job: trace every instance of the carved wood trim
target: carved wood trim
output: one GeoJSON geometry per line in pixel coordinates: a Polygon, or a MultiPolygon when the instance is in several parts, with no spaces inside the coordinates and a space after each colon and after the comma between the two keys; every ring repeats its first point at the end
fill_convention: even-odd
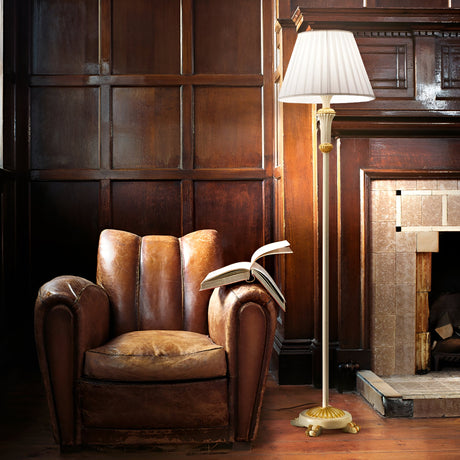
{"type": "Polygon", "coordinates": [[[432,133],[448,134],[458,130],[460,111],[458,104],[460,96],[460,79],[456,70],[460,61],[460,9],[354,8],[314,8],[298,7],[292,17],[297,32],[305,31],[309,26],[313,29],[344,29],[354,32],[377,99],[364,104],[344,104],[339,107],[333,128],[336,135],[355,136],[368,133],[394,133],[405,135],[414,131],[424,133],[426,128],[432,133]]]}

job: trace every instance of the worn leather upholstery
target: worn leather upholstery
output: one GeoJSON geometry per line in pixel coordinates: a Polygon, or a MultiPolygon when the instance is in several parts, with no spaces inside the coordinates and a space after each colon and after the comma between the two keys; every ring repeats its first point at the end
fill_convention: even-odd
{"type": "Polygon", "coordinates": [[[266,376],[273,344],[277,310],[273,300],[260,285],[244,283],[199,292],[199,285],[208,272],[222,266],[222,251],[219,236],[215,230],[196,231],[181,238],[169,236],[140,236],[118,230],[105,230],[101,233],[98,251],[96,283],[74,276],[57,277],[40,287],[35,308],[35,331],[38,355],[49,406],[54,436],[62,448],[93,444],[146,444],[174,442],[250,441],[256,435],[266,376]]]}
{"type": "Polygon", "coordinates": [[[87,351],[85,355],[84,375],[91,378],[119,381],[162,381],[189,380],[225,377],[227,372],[226,358],[224,348],[217,345],[206,335],[184,331],[144,330],[126,333],[113,339],[106,344],[87,351]]]}

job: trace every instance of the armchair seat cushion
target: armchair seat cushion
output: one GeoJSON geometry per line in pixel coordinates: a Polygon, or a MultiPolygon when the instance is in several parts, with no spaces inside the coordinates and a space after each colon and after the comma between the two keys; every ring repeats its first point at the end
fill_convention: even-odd
{"type": "Polygon", "coordinates": [[[102,346],[86,351],[85,356],[84,373],[87,377],[95,379],[117,381],[167,381],[209,379],[226,376],[227,372],[226,354],[224,348],[214,343],[207,335],[186,331],[156,330],[143,330],[122,334],[102,346]]]}

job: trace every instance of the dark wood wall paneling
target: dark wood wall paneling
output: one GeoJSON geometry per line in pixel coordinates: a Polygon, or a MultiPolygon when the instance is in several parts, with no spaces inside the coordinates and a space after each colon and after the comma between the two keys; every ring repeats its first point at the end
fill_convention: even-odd
{"type": "MultiPolygon", "coordinates": [[[[277,122],[274,185],[275,204],[274,225],[276,239],[287,239],[291,244],[294,254],[279,261],[277,268],[280,272],[287,303],[287,310],[281,316],[275,338],[275,350],[273,362],[273,368],[277,369],[280,383],[300,383],[311,382],[311,352],[312,340],[316,335],[314,329],[314,318],[317,314],[318,298],[317,288],[318,262],[316,183],[316,157],[313,153],[312,146],[315,137],[312,106],[300,104],[277,104],[277,122]]],[[[276,28],[276,66],[274,79],[277,92],[290,58],[290,53],[295,43],[296,33],[293,21],[280,19],[276,28]]]]}
{"type": "Polygon", "coordinates": [[[24,332],[24,326],[21,321],[22,313],[15,305],[25,301],[24,294],[28,279],[19,268],[23,246],[18,241],[23,231],[18,219],[18,208],[23,202],[23,191],[24,178],[21,162],[16,160],[16,152],[17,146],[15,133],[20,120],[17,120],[16,104],[18,100],[16,96],[17,81],[16,76],[18,61],[15,56],[17,45],[17,12],[13,2],[4,2],[3,7],[3,111],[1,119],[3,124],[2,153],[2,165],[0,165],[0,348],[0,364],[4,370],[15,364],[17,356],[22,355],[23,343],[15,338],[21,333],[21,337],[32,332],[30,327],[24,332]],[[13,349],[17,353],[10,353],[13,349]]]}
{"type": "MultiPolygon", "coordinates": [[[[403,8],[407,10],[418,8],[449,8],[449,0],[319,0],[287,0],[290,1],[291,13],[294,13],[297,7],[310,8],[308,9],[321,8],[360,8],[364,7],[371,8],[403,8]]],[[[451,0],[452,8],[459,8],[459,0],[451,0]]]]}
{"type": "Polygon", "coordinates": [[[30,7],[31,26],[30,75],[30,160],[32,285],[34,289],[53,276],[68,272],[94,279],[97,238],[101,229],[112,227],[143,234],[170,234],[178,236],[200,228],[215,228],[222,232],[227,263],[250,257],[255,248],[271,240],[272,129],[271,34],[272,2],[240,0],[217,2],[210,0],[78,0],[71,2],[56,0],[32,0],[30,7]]]}
{"type": "MultiPolygon", "coordinates": [[[[313,29],[338,28],[353,30],[377,97],[375,101],[364,104],[336,105],[336,117],[332,126],[337,142],[331,157],[331,331],[332,365],[354,359],[363,367],[369,367],[369,267],[367,262],[365,217],[370,180],[375,177],[445,177],[446,172],[460,173],[459,139],[460,91],[458,76],[460,33],[459,10],[447,8],[447,1],[437,1],[426,4],[410,2],[379,2],[368,0],[366,8],[362,8],[362,2],[291,2],[291,9],[300,4],[291,19],[279,19],[278,24],[278,40],[286,40],[280,51],[283,66],[287,64],[295,38],[285,39],[293,30],[303,31],[310,25],[313,29]]],[[[314,277],[314,284],[288,284],[287,297],[293,299],[289,314],[302,322],[302,329],[286,320],[283,329],[278,334],[280,369],[287,371],[284,380],[294,383],[310,378],[319,386],[321,373],[319,352],[320,330],[318,261],[310,258],[318,254],[320,223],[307,233],[295,257],[310,255],[304,266],[314,277]],[[311,361],[313,366],[309,373],[296,370],[311,361]],[[290,359],[290,368],[284,369],[281,363],[290,359]]],[[[302,171],[296,170],[292,179],[300,185],[289,191],[284,190],[284,201],[301,193],[313,211],[316,205],[311,185],[321,181],[321,164],[303,166],[302,171]]],[[[279,128],[278,139],[296,134],[290,128],[300,124],[299,117],[307,124],[312,115],[285,103],[279,110],[278,119],[279,128]]],[[[316,144],[307,140],[291,147],[285,139],[279,149],[284,149],[284,163],[295,162],[301,148],[306,159],[315,155],[316,144]]],[[[296,216],[285,212],[284,219],[275,220],[288,228],[298,222],[296,216]]],[[[286,2],[279,2],[278,11],[287,11],[286,2]]],[[[285,273],[286,278],[295,276],[291,266],[285,273]]],[[[288,172],[277,169],[287,182],[288,172]]],[[[282,69],[274,75],[282,79],[282,69]]],[[[298,129],[298,139],[306,136],[298,129]]]]}

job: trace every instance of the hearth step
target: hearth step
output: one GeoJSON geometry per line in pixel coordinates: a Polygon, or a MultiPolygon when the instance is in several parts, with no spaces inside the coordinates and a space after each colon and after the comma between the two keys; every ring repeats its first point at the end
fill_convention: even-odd
{"type": "Polygon", "coordinates": [[[381,378],[371,371],[367,370],[357,372],[357,390],[366,401],[380,414],[387,417],[412,417],[416,418],[437,417],[460,417],[460,370],[435,372],[424,375],[396,376],[381,378]]]}

